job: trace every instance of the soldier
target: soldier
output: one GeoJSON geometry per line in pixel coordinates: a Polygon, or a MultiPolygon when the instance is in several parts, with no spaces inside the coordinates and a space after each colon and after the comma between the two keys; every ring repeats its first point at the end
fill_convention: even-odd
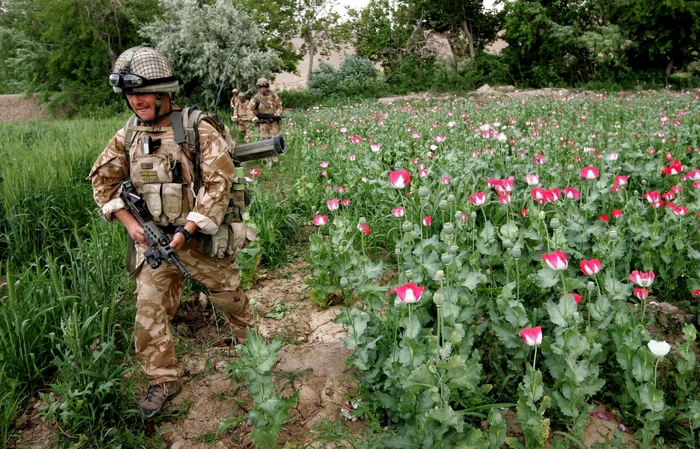
{"type": "Polygon", "coordinates": [[[239,96],[239,90],[236,88],[235,87],[232,91],[232,97],[230,103],[231,108],[235,111],[235,108],[238,102],[239,96]]]}
{"type": "Polygon", "coordinates": [[[253,123],[255,123],[258,128],[261,139],[267,139],[279,135],[279,124],[281,119],[282,103],[279,97],[269,89],[269,81],[265,78],[258,78],[256,85],[260,91],[249,101],[248,108],[249,114],[253,123]],[[264,114],[270,116],[278,116],[275,118],[260,118],[260,114],[264,114]]]}
{"type": "Polygon", "coordinates": [[[248,107],[248,102],[247,97],[245,93],[240,93],[238,97],[238,102],[234,110],[234,115],[231,121],[238,123],[238,129],[239,133],[243,138],[245,142],[249,142],[250,138],[248,135],[248,130],[250,126],[251,122],[251,118],[249,114],[248,107]]]}
{"type": "Polygon", "coordinates": [[[143,256],[148,244],[140,224],[125,206],[120,196],[121,181],[131,180],[138,193],[143,197],[154,220],[171,239],[170,246],[177,251],[182,263],[193,277],[208,288],[211,302],[223,312],[238,343],[244,340],[246,328],[253,326],[251,309],[246,295],[241,288],[238,270],[230,258],[216,258],[199,249],[205,234],[217,234],[228,207],[234,168],[226,141],[216,129],[205,121],[196,124],[199,140],[199,158],[193,157],[196,149],[176,141],[173,123],[182,120],[181,110],[171,99],[182,83],[167,59],[147,44],[127,49],[119,56],[109,77],[114,92],[121,93],[137,120],[131,120],[114,135],[96,161],[89,174],[100,215],[107,221],[119,220],[135,243],[136,267],[131,274],[136,278],[135,352],[150,383],[146,397],[138,403],[146,419],[159,413],[165,402],[180,392],[183,367],[178,361],[170,326],[181,300],[183,274],[173,265],[167,262],[155,269],[143,265],[143,256]]]}

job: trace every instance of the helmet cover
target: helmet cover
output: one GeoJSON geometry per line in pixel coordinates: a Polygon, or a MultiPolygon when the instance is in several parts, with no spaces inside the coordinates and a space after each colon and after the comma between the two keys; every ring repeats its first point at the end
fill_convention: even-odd
{"type": "Polygon", "coordinates": [[[177,92],[182,81],[175,73],[171,63],[167,58],[148,45],[144,44],[126,50],[117,58],[110,76],[110,82],[115,92],[127,91],[127,93],[173,93],[177,92]],[[133,85],[125,84],[127,82],[124,78],[135,74],[141,81],[136,80],[133,85]],[[116,74],[120,77],[118,84],[116,74]]]}

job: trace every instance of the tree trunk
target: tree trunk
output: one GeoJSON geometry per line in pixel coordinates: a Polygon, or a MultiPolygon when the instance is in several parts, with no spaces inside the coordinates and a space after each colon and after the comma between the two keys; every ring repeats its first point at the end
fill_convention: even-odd
{"type": "Polygon", "coordinates": [[[307,39],[309,55],[309,67],[307,77],[307,88],[308,86],[308,81],[310,80],[311,74],[313,70],[313,65],[315,57],[316,48],[313,34],[310,29],[307,33],[307,39]]]}
{"type": "Polygon", "coordinates": [[[447,41],[453,56],[453,65],[455,72],[458,70],[458,56],[457,51],[455,47],[451,32],[449,30],[445,35],[447,41]]]}
{"type": "Polygon", "coordinates": [[[472,66],[475,62],[475,58],[474,41],[473,36],[469,27],[467,20],[465,19],[462,23],[464,33],[467,39],[469,48],[470,59],[472,66]]]}
{"type": "Polygon", "coordinates": [[[665,72],[666,76],[667,77],[671,75],[672,68],[673,70],[674,60],[672,59],[671,58],[668,62],[665,72]]]}

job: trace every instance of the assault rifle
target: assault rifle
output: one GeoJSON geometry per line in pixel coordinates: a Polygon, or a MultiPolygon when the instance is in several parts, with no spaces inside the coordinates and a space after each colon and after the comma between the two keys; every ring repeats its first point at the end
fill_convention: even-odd
{"type": "Polygon", "coordinates": [[[191,275],[181,262],[175,250],[169,245],[170,240],[154,222],[145,202],[138,194],[130,181],[123,181],[120,196],[125,203],[127,208],[143,228],[143,232],[149,245],[149,249],[144,254],[146,260],[153,270],[161,265],[163,260],[174,264],[186,278],[191,275]]]}
{"type": "Polygon", "coordinates": [[[256,113],[256,116],[260,121],[265,122],[269,122],[273,121],[280,122],[283,117],[279,115],[275,114],[262,113],[258,112],[260,113],[256,113]]]}

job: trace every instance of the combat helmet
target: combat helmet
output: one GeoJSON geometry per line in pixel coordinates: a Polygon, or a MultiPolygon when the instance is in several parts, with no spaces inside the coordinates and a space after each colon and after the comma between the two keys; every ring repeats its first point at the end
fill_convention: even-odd
{"type": "Polygon", "coordinates": [[[264,77],[262,77],[258,79],[256,83],[256,87],[260,88],[263,87],[269,87],[270,84],[268,79],[264,77]]]}
{"type": "Polygon", "coordinates": [[[232,91],[233,94],[239,93],[239,90],[237,88],[233,88],[232,91]]]}
{"type": "Polygon", "coordinates": [[[171,63],[161,54],[147,44],[143,44],[126,50],[117,58],[109,78],[109,82],[115,92],[122,92],[127,94],[136,93],[174,93],[178,91],[182,80],[175,73],[171,63]]]}
{"type": "Polygon", "coordinates": [[[244,92],[240,92],[242,93],[239,93],[238,97],[240,100],[244,100],[248,97],[247,96],[244,92]]]}

